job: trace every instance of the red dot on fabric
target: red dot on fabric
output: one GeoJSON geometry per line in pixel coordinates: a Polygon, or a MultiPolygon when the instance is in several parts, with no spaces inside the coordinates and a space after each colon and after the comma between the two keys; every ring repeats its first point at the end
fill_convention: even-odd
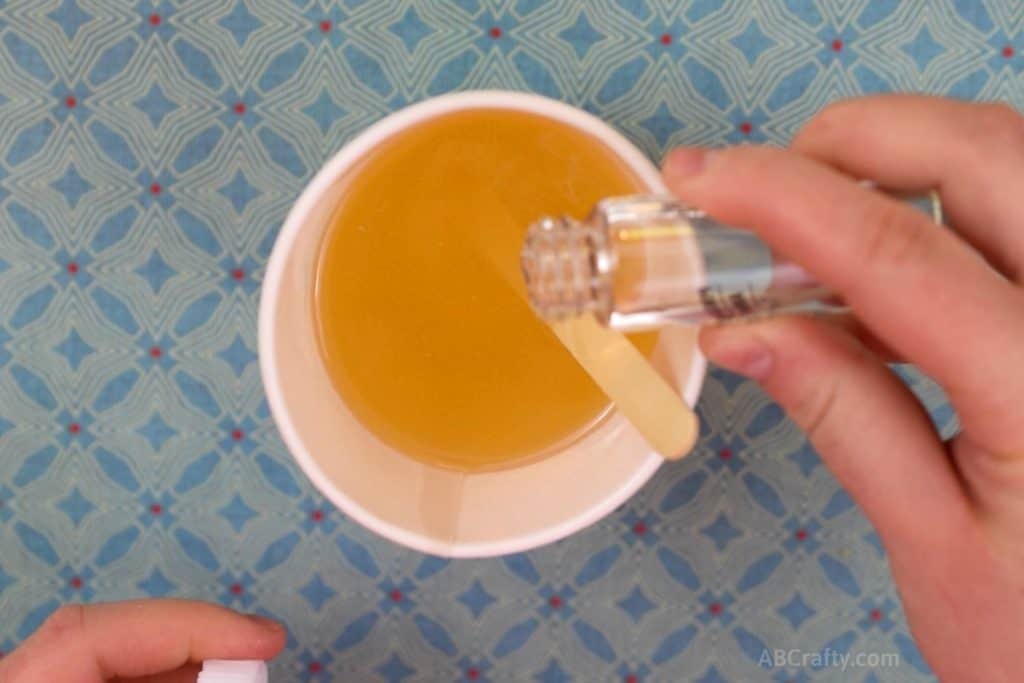
{"type": "Polygon", "coordinates": [[[662,45],[666,45],[667,46],[672,44],[673,38],[671,34],[665,33],[660,37],[660,41],[662,45]]]}
{"type": "Polygon", "coordinates": [[[163,511],[162,505],[158,503],[153,503],[150,507],[150,511],[152,515],[157,516],[161,515],[163,511]]]}
{"type": "Polygon", "coordinates": [[[68,95],[65,100],[65,105],[68,109],[72,109],[76,107],[77,103],[77,98],[73,95],[68,95]]]}
{"type": "Polygon", "coordinates": [[[883,617],[881,610],[877,609],[873,609],[870,613],[870,617],[872,621],[880,621],[883,617]]]}
{"type": "Polygon", "coordinates": [[[240,281],[245,278],[245,272],[242,268],[237,268],[232,271],[232,276],[234,280],[240,281]]]}
{"type": "Polygon", "coordinates": [[[1002,56],[1005,58],[1011,58],[1015,55],[1015,51],[1013,47],[1008,45],[1002,49],[1002,56]]]}
{"type": "Polygon", "coordinates": [[[844,42],[840,39],[836,39],[831,42],[831,47],[834,52],[841,52],[844,46],[844,42]]]}
{"type": "Polygon", "coordinates": [[[319,25],[321,32],[325,33],[329,33],[332,29],[332,22],[328,20],[322,20],[319,25]]]}
{"type": "Polygon", "coordinates": [[[149,354],[153,359],[158,359],[162,357],[162,352],[161,348],[157,346],[150,347],[149,354]]]}
{"type": "Polygon", "coordinates": [[[240,595],[245,591],[242,585],[238,583],[234,583],[230,588],[230,592],[235,595],[240,595]]]}
{"type": "Polygon", "coordinates": [[[67,264],[66,269],[69,274],[74,275],[79,272],[79,265],[75,262],[71,262],[67,264]]]}
{"type": "Polygon", "coordinates": [[[149,23],[154,26],[159,26],[161,22],[161,18],[159,14],[154,13],[149,16],[149,23]]]}
{"type": "Polygon", "coordinates": [[[740,130],[744,135],[748,135],[752,132],[753,128],[752,124],[749,122],[743,122],[740,126],[740,130]]]}
{"type": "Polygon", "coordinates": [[[708,608],[711,614],[716,615],[720,614],[723,608],[719,602],[715,602],[710,604],[708,608]]]}
{"type": "Polygon", "coordinates": [[[77,576],[73,576],[69,581],[70,586],[74,589],[80,589],[83,585],[83,580],[77,576]]]}
{"type": "Polygon", "coordinates": [[[802,541],[806,540],[808,536],[808,532],[804,529],[798,529],[795,533],[795,537],[798,541],[802,541]]]}
{"type": "Polygon", "coordinates": [[[489,34],[492,38],[497,39],[501,38],[503,34],[503,30],[499,27],[495,26],[489,30],[489,34]]]}
{"type": "Polygon", "coordinates": [[[310,518],[311,516],[312,521],[316,522],[320,522],[324,519],[324,515],[323,511],[319,509],[316,509],[311,512],[310,518]]]}
{"type": "Polygon", "coordinates": [[[68,432],[73,435],[79,434],[81,430],[81,426],[77,423],[71,423],[68,427],[68,432]]]}
{"type": "Polygon", "coordinates": [[[231,433],[231,438],[236,441],[241,441],[244,437],[244,432],[240,429],[234,429],[231,433]]]}
{"type": "Polygon", "coordinates": [[[554,609],[559,609],[563,604],[561,597],[557,595],[554,595],[549,598],[548,602],[550,607],[554,609]]]}
{"type": "Polygon", "coordinates": [[[154,182],[150,186],[149,190],[151,194],[155,195],[159,195],[162,191],[162,187],[159,183],[154,182]]]}
{"type": "Polygon", "coordinates": [[[642,536],[647,532],[647,527],[646,523],[642,521],[637,521],[633,526],[633,530],[634,534],[642,536]]]}
{"type": "Polygon", "coordinates": [[[639,680],[637,676],[633,674],[631,674],[625,677],[625,683],[638,683],[639,680]]]}
{"type": "Polygon", "coordinates": [[[390,592],[389,596],[392,601],[396,603],[401,602],[403,598],[403,592],[397,589],[395,589],[390,592]]]}
{"type": "Polygon", "coordinates": [[[309,663],[308,668],[309,672],[315,674],[321,672],[323,666],[317,661],[313,661],[309,663]]]}
{"type": "Polygon", "coordinates": [[[723,460],[729,460],[732,456],[732,451],[728,448],[722,448],[719,453],[719,457],[723,460]]]}
{"type": "Polygon", "coordinates": [[[480,676],[479,670],[475,668],[471,668],[466,671],[466,675],[467,679],[472,680],[478,680],[480,676]]]}
{"type": "Polygon", "coordinates": [[[237,102],[233,108],[234,112],[239,115],[242,115],[246,113],[246,106],[244,102],[237,102]]]}

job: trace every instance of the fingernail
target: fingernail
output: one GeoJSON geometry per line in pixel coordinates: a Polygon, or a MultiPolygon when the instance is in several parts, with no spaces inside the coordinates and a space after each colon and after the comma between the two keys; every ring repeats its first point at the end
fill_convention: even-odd
{"type": "Polygon", "coordinates": [[[669,181],[675,180],[682,181],[697,175],[705,169],[711,151],[706,149],[694,147],[683,147],[672,150],[663,160],[663,173],[669,181]]]}
{"type": "Polygon", "coordinates": [[[248,619],[260,626],[268,630],[276,632],[281,631],[284,629],[283,625],[277,621],[273,619],[259,615],[252,614],[246,615],[248,619]]]}
{"type": "Polygon", "coordinates": [[[771,349],[748,330],[739,325],[734,326],[730,325],[708,330],[701,336],[701,346],[706,356],[714,363],[728,370],[755,380],[765,380],[772,372],[775,360],[771,349]]]}

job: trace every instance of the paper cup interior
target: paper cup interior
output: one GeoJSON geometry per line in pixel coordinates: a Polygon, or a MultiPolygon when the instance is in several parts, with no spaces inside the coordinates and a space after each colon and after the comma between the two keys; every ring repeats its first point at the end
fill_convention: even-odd
{"type": "MultiPolygon", "coordinates": [[[[409,108],[378,123],[348,145],[316,177],[291,212],[275,246],[266,275],[260,313],[260,361],[271,410],[289,450],[319,490],[348,515],[387,538],[420,551],[446,556],[485,556],[516,552],[557,540],[589,524],[616,508],[646,482],[662,461],[624,419],[614,412],[575,442],[547,458],[511,469],[469,474],[429,466],[405,456],[380,441],[359,423],[332,385],[318,352],[314,321],[313,283],[321,240],[340,198],[336,187],[347,169],[387,136],[418,121],[458,109],[488,107],[524,110],[552,117],[590,132],[616,151],[657,192],[663,191],[656,169],[636,148],[600,121],[574,108],[537,96],[499,92],[475,92],[437,98],[409,108]]],[[[662,331],[653,358],[657,367],[693,406],[706,368],[697,348],[695,330],[680,327],[662,331]]]]}

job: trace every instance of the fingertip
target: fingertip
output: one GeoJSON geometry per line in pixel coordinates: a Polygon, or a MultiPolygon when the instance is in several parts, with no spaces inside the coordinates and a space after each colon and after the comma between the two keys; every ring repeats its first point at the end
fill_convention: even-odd
{"type": "Polygon", "coordinates": [[[723,219],[732,220],[717,214],[745,212],[752,206],[762,211],[769,192],[777,192],[769,180],[778,175],[780,167],[789,169],[790,176],[794,173],[792,165],[801,163],[800,156],[766,145],[740,145],[720,148],[682,147],[670,151],[663,160],[662,175],[665,184],[672,192],[723,219]]]}
{"type": "Polygon", "coordinates": [[[276,620],[268,617],[256,614],[243,615],[253,623],[269,632],[276,632],[284,630],[284,626],[276,620]]]}
{"type": "Polygon", "coordinates": [[[697,147],[680,147],[670,151],[663,159],[662,168],[663,179],[670,188],[683,184],[702,173],[710,160],[713,150],[697,147]]]}
{"type": "Polygon", "coordinates": [[[850,116],[856,114],[859,103],[855,100],[841,100],[830,104],[824,108],[803,125],[791,141],[789,145],[789,149],[806,154],[813,154],[815,150],[834,146],[836,135],[849,131],[850,128],[848,124],[850,116]]]}
{"type": "Polygon", "coordinates": [[[682,177],[698,174],[703,168],[707,157],[711,150],[702,147],[682,146],[669,151],[664,157],[662,167],[668,173],[682,177]]]}
{"type": "Polygon", "coordinates": [[[253,659],[260,659],[269,660],[276,656],[285,646],[287,638],[287,631],[285,626],[280,622],[274,619],[260,615],[244,615],[256,628],[253,647],[259,652],[253,655],[253,659]]]}
{"type": "Polygon", "coordinates": [[[770,347],[756,331],[754,324],[735,323],[723,325],[704,327],[699,334],[699,343],[704,353],[713,363],[733,372],[758,381],[763,381],[771,375],[775,365],[775,355],[770,347]]]}
{"type": "Polygon", "coordinates": [[[278,629],[272,633],[269,637],[270,644],[269,649],[269,656],[265,659],[271,659],[279,654],[285,648],[287,640],[287,630],[283,625],[279,625],[278,629]]]}

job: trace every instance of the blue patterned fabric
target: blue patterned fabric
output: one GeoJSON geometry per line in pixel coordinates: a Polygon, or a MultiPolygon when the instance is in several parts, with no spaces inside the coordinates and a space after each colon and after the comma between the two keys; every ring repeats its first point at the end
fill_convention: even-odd
{"type": "MultiPolygon", "coordinates": [[[[500,560],[451,562],[406,551],[359,528],[320,498],[290,460],[269,417],[256,365],[255,319],[261,272],[287,209],[319,166],[357,132],[398,107],[450,90],[499,87],[535,91],[597,112],[654,157],[678,143],[785,142],[818,108],[838,98],[879,91],[923,91],[1022,104],[1022,10],[1010,0],[909,2],[849,0],[351,0],[329,5],[311,0],[0,0],[0,650],[10,651],[62,603],[153,596],[195,597],[282,618],[291,629],[288,649],[272,667],[275,681],[697,681],[704,683],[933,680],[910,638],[875,534],[791,423],[752,385],[720,371],[710,374],[699,406],[704,430],[698,449],[685,461],[667,466],[628,504],[591,528],[550,547],[500,560]],[[791,648],[806,653],[897,653],[899,662],[841,670],[832,660],[774,665],[763,652],[791,648]]],[[[955,419],[932,384],[906,371],[947,433],[955,419]]]]}

